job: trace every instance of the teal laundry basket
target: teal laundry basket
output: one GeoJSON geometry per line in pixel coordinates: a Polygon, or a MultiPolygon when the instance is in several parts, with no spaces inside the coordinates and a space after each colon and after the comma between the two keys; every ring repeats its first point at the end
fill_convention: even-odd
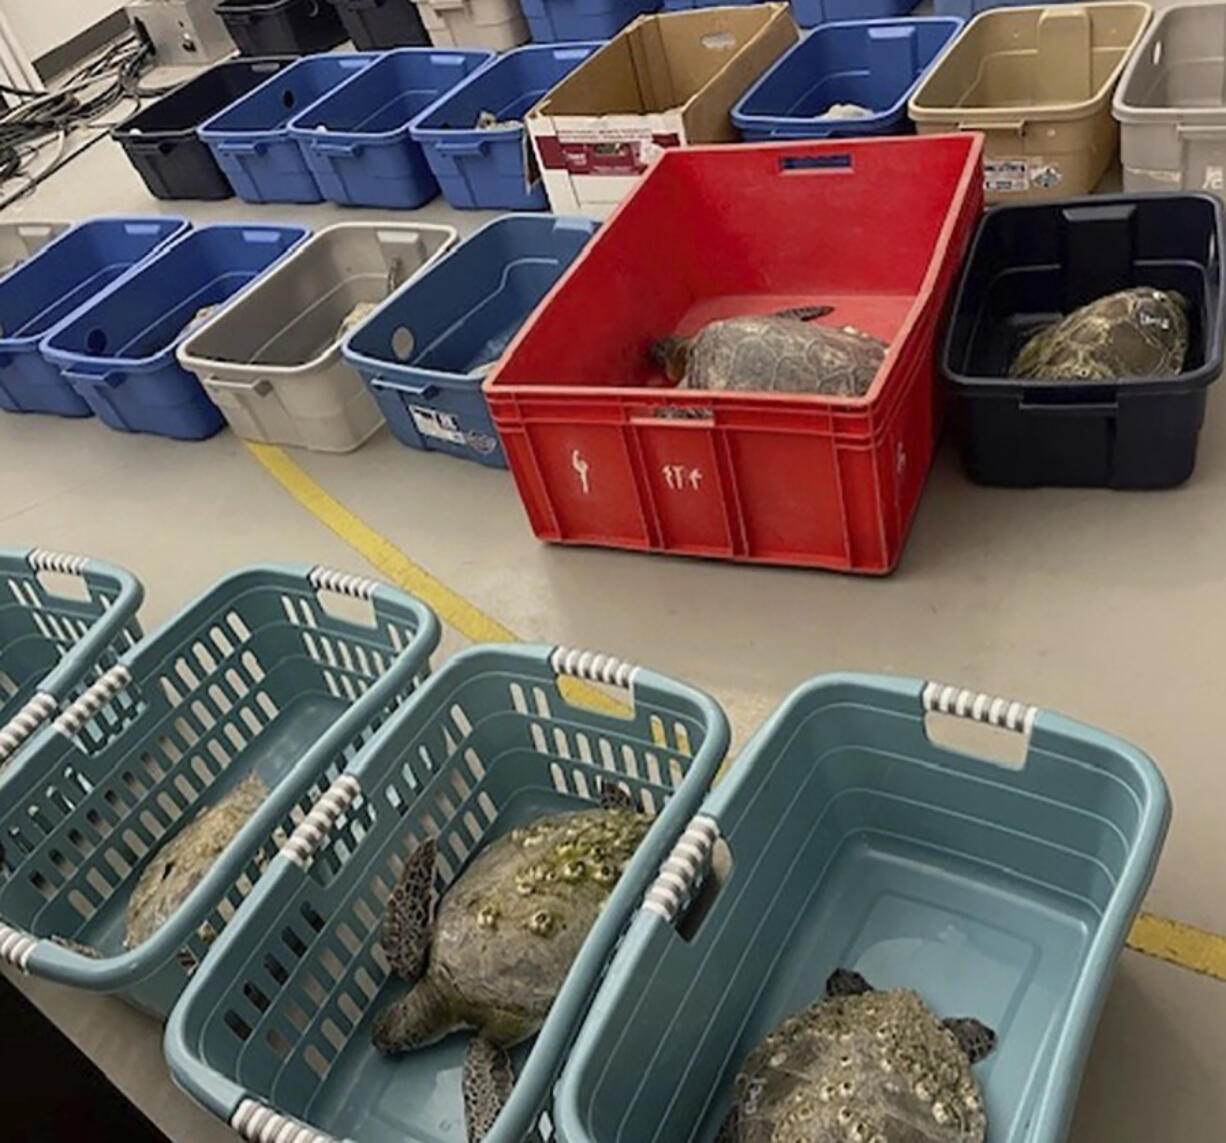
{"type": "Polygon", "coordinates": [[[698,806],[728,746],[728,721],[713,700],[687,685],[606,657],[561,649],[504,645],[472,648],[447,663],[385,726],[323,798],[282,851],[173,1011],[165,1039],[168,1063],[178,1084],[252,1143],[274,1140],[369,1143],[465,1143],[460,1077],[466,1035],[395,1058],[381,1057],[370,1040],[375,1015],[407,986],[390,977],[379,940],[386,899],[407,854],[426,836],[436,839],[442,892],[486,840],[548,812],[592,805],[606,781],[629,790],[657,818],[593,927],[538,1037],[515,1051],[515,1089],[484,1143],[553,1139],[549,1109],[555,1078],[613,948],[658,865],[698,806]],[[574,694],[572,677],[614,685],[629,705],[611,707],[605,694],[574,694]]]}
{"type": "Polygon", "coordinates": [[[876,988],[915,988],[941,1017],[975,1016],[997,1030],[995,1051],[974,1069],[986,1100],[990,1143],[1057,1143],[1065,1137],[1084,1064],[1114,965],[1152,875],[1170,818],[1167,790],[1151,759],[1116,737],[1033,707],[937,684],[875,676],[833,675],[805,683],[768,719],[690,824],[645,899],[613,962],[570,1056],[555,1100],[555,1126],[563,1143],[709,1143],[731,1104],[734,1077],[745,1057],[777,1023],[824,995],[824,981],[837,966],[860,971],[876,988]],[[971,728],[948,717],[984,722],[1025,754],[1004,763],[938,743],[971,728]]]}
{"type": "Polygon", "coordinates": [[[115,993],[153,1015],[163,1017],[246,897],[264,866],[367,739],[427,674],[440,629],[431,610],[403,593],[370,580],[324,569],[267,565],[244,569],[219,582],[126,654],[37,738],[0,780],[0,958],[29,974],[89,990],[115,993]],[[178,831],[250,775],[257,773],[270,793],[181,905],[151,937],[131,950],[123,948],[127,904],[147,864],[178,831]],[[62,945],[63,939],[92,948],[96,956],[62,945]]]}
{"type": "Polygon", "coordinates": [[[87,557],[36,549],[0,551],[0,770],[12,763],[29,738],[67,703],[73,701],[139,639],[141,632],[136,615],[144,594],[142,585],[126,570],[87,557]]]}

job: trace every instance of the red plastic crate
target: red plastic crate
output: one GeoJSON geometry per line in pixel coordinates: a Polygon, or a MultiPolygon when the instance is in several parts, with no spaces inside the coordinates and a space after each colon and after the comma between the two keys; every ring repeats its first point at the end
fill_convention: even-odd
{"type": "Polygon", "coordinates": [[[981,135],[956,135],[689,148],[665,153],[560,280],[510,346],[484,390],[533,529],[544,540],[876,573],[896,566],[932,457],[940,414],[933,349],[952,283],[982,206],[981,135]],[[812,302],[836,306],[826,322],[857,327],[891,342],[885,365],[864,398],[672,390],[649,359],[651,342],[676,330],[686,334],[717,318],[812,302]]]}

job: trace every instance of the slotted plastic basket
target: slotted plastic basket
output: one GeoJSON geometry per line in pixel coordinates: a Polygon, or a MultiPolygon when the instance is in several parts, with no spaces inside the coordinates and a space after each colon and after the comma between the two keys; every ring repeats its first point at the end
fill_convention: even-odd
{"type": "Polygon", "coordinates": [[[442,892],[486,840],[548,812],[591,805],[605,781],[632,791],[656,820],[592,930],[539,1036],[515,1051],[516,1088],[484,1143],[554,1139],[548,1110],[554,1082],[611,951],[660,861],[700,802],[728,746],[728,721],[714,701],[692,687],[601,655],[541,647],[493,646],[473,648],[450,661],[387,725],[318,804],[258,885],[239,921],[226,932],[172,1014],[166,1037],[167,1059],[178,1084],[249,1140],[374,1143],[465,1139],[460,1081],[465,1035],[397,1058],[379,1057],[370,1040],[373,1018],[405,985],[391,979],[378,942],[386,898],[408,852],[428,835],[437,841],[442,892]],[[629,711],[596,703],[571,691],[574,677],[624,687],[629,711]]]}
{"type": "Polygon", "coordinates": [[[1058,1143],[1065,1137],[1083,1067],[1116,959],[1154,871],[1169,820],[1169,794],[1149,757],[1109,734],[1021,703],[933,683],[864,675],[834,675],[805,682],[765,723],[686,829],[624,939],[572,1051],[554,1101],[558,1136],[567,1143],[694,1143],[713,1139],[731,1101],[733,1078],[748,1052],[780,1021],[823,995],[825,978],[838,966],[860,971],[876,988],[914,988],[942,1017],[974,1016],[996,1029],[998,1046],[974,1071],[986,1098],[990,1143],[1058,1143]],[[981,744],[994,733],[1017,751],[981,744]]]}
{"type": "Polygon", "coordinates": [[[0,769],[12,762],[29,738],[65,704],[73,701],[141,637],[136,614],[145,593],[142,585],[126,570],[86,557],[34,549],[0,551],[0,769]],[[70,595],[63,577],[75,577],[78,588],[70,595]]]}
{"type": "Polygon", "coordinates": [[[125,655],[26,750],[0,786],[0,958],[28,973],[87,990],[113,992],[157,1017],[164,1016],[218,933],[226,927],[262,870],[355,753],[426,674],[439,636],[438,620],[423,603],[375,581],[319,568],[268,566],[247,568],[225,578],[125,655]],[[127,903],[149,859],[185,825],[254,772],[271,793],[168,921],[136,949],[123,949],[127,903]],[[100,954],[98,960],[61,946],[52,936],[88,945],[100,954]]]}

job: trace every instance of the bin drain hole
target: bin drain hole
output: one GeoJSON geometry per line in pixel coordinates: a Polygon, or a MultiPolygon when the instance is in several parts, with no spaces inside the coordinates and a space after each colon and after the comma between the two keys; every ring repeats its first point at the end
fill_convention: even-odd
{"type": "Polygon", "coordinates": [[[391,342],[392,351],[398,360],[403,361],[407,360],[412,354],[415,344],[413,335],[408,328],[401,326],[395,329],[392,335],[391,342]]]}
{"type": "Polygon", "coordinates": [[[281,100],[285,108],[292,109],[296,103],[296,97],[292,90],[286,89],[282,95],[281,100]]]}
{"type": "Polygon", "coordinates": [[[107,337],[103,329],[95,328],[89,331],[86,340],[86,346],[89,352],[96,355],[101,354],[107,347],[107,337]]]}

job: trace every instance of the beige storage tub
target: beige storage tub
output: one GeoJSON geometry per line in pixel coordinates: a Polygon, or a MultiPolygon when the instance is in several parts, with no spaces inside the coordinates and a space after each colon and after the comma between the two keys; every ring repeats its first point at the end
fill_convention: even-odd
{"type": "Polygon", "coordinates": [[[1226,3],[1197,4],[1162,11],[1130,60],[1117,89],[1113,110],[1120,127],[1120,146],[1126,192],[1199,190],[1226,195],[1226,3]]]}
{"type": "Polygon", "coordinates": [[[1117,151],[1118,129],[1111,112],[1111,100],[1120,75],[1148,25],[1153,10],[1145,3],[1121,2],[990,9],[974,18],[921,84],[909,103],[909,113],[921,134],[970,129],[986,133],[984,167],[987,201],[1003,202],[1082,195],[1093,190],[1117,151]]]}
{"type": "Polygon", "coordinates": [[[440,47],[484,48],[496,51],[504,51],[528,42],[531,34],[517,0],[414,0],[421,19],[433,45],[440,47]]]}
{"type": "Polygon", "coordinates": [[[0,275],[5,274],[40,250],[45,245],[65,231],[71,224],[64,222],[0,222],[0,275]]]}
{"type": "Polygon", "coordinates": [[[240,298],[182,342],[177,355],[181,365],[195,374],[238,436],[251,441],[296,446],[323,452],[348,452],[358,447],[384,423],[379,408],[357,373],[342,359],[341,342],[367,312],[456,243],[458,233],[451,227],[424,223],[341,223],[320,231],[240,298]]]}

